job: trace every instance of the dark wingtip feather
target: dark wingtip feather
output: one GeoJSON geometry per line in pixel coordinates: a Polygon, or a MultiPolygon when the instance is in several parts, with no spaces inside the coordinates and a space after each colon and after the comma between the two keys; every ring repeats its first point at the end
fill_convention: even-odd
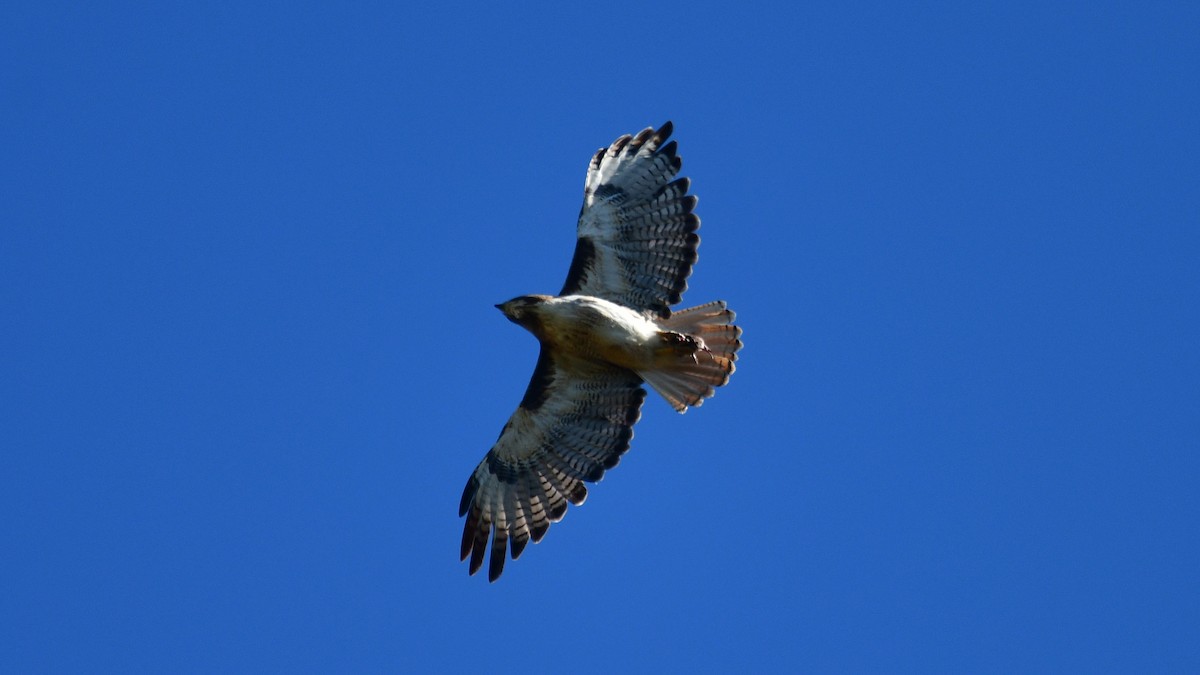
{"type": "Polygon", "coordinates": [[[633,138],[631,134],[625,134],[615,140],[610,146],[607,151],[610,155],[615,156],[620,153],[633,138]]]}
{"type": "Polygon", "coordinates": [[[550,521],[547,521],[536,524],[531,530],[531,537],[534,543],[540,542],[548,530],[550,525],[550,521]]]}
{"type": "Polygon", "coordinates": [[[499,578],[503,570],[505,559],[507,544],[507,538],[503,536],[499,536],[499,531],[494,538],[490,556],[488,576],[489,582],[494,582],[499,578]]]}
{"type": "Polygon", "coordinates": [[[637,134],[628,146],[627,151],[631,154],[636,154],[647,141],[651,139],[652,135],[657,140],[654,129],[648,127],[637,134]]]}
{"type": "Polygon", "coordinates": [[[673,122],[670,120],[666,120],[659,128],[656,133],[656,135],[660,140],[665,140],[670,137],[673,132],[673,122]]]}
{"type": "Polygon", "coordinates": [[[513,560],[517,560],[528,543],[529,539],[524,537],[517,537],[512,540],[511,547],[511,557],[513,560]]]}
{"type": "Polygon", "coordinates": [[[471,557],[469,567],[469,574],[474,575],[481,567],[483,562],[487,541],[489,528],[485,527],[481,527],[476,530],[471,549],[471,557]]]}
{"type": "Polygon", "coordinates": [[[460,501],[459,512],[459,517],[465,516],[477,491],[479,486],[479,482],[473,473],[465,487],[460,501]]]}
{"type": "Polygon", "coordinates": [[[473,518],[468,518],[465,525],[460,548],[460,561],[466,560],[471,551],[474,539],[473,522],[473,518]]]}
{"type": "MultiPolygon", "coordinates": [[[[690,179],[687,177],[681,177],[675,179],[659,188],[655,194],[656,198],[665,193],[670,192],[680,195],[679,199],[682,204],[689,204],[689,199],[698,200],[698,196],[686,194],[690,188],[690,179]]],[[[696,202],[692,201],[690,205],[694,206],[696,202]]]]}
{"type": "Polygon", "coordinates": [[[588,491],[585,485],[581,482],[577,482],[571,489],[570,493],[567,496],[568,501],[577,506],[583,504],[586,499],[588,491]]]}

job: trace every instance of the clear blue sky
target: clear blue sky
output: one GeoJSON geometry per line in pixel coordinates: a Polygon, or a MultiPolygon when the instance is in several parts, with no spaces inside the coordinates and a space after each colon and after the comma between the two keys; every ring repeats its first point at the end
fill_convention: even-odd
{"type": "Polygon", "coordinates": [[[888,4],[580,5],[201,3],[10,3],[0,13],[0,441],[0,671],[770,672],[774,671],[1163,672],[1200,670],[1200,358],[1200,11],[1195,3],[949,3],[901,9],[888,4]],[[701,255],[685,303],[727,299],[745,328],[745,349],[732,383],[702,408],[680,416],[650,397],[630,454],[493,585],[458,562],[460,490],[525,389],[537,352],[535,340],[492,308],[515,294],[557,291],[567,271],[588,156],[617,136],[672,119],[703,220],[701,255]]]}

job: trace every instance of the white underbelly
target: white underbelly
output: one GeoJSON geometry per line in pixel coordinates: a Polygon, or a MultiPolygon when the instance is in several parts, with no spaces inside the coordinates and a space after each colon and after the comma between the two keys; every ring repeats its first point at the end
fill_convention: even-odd
{"type": "Polygon", "coordinates": [[[651,362],[659,328],[654,322],[638,312],[605,300],[588,296],[568,296],[552,300],[543,311],[544,338],[558,349],[587,359],[605,361],[624,367],[637,370],[651,362]]]}

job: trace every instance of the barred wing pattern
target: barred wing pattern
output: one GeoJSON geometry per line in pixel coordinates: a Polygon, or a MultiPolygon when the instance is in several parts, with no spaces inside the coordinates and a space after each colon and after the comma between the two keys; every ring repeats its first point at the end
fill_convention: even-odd
{"type": "Polygon", "coordinates": [[[552,354],[543,346],[535,371],[523,400],[504,427],[496,443],[471,475],[462,495],[459,516],[467,515],[460,553],[462,560],[470,558],[470,575],[481,569],[490,534],[492,541],[488,575],[491,582],[501,576],[510,539],[512,559],[517,559],[529,541],[539,542],[551,524],[563,518],[569,504],[581,505],[588,494],[584,482],[597,482],[627,452],[645,395],[640,378],[630,371],[606,365],[575,360],[562,364],[568,357],[552,354]]]}
{"type": "Polygon", "coordinates": [[[624,135],[594,155],[586,177],[584,201],[577,226],[577,247],[561,295],[581,294],[599,297],[625,306],[667,317],[670,306],[679,302],[697,258],[699,218],[693,213],[698,198],[688,194],[689,179],[676,177],[682,165],[675,140],[663,145],[674,129],[668,121],[656,131],[648,127],[635,136],[624,135]]]}

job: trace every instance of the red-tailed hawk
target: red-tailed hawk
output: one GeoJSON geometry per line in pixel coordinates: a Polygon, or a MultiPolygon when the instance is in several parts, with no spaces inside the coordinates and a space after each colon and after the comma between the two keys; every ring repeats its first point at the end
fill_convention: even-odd
{"type": "Polygon", "coordinates": [[[466,515],[460,559],[470,558],[469,574],[480,570],[491,535],[490,582],[501,575],[509,542],[514,561],[530,541],[538,542],[571,505],[584,503],[587,482],[596,482],[627,452],[645,395],[644,381],[681,413],[712,396],[734,370],[742,330],[733,325],[734,313],[719,301],[675,312],[697,256],[699,219],[693,212],[698,198],[688,194],[689,179],[676,177],[681,167],[675,140],[664,144],[673,130],[671,122],[620,138],[594,155],[587,173],[574,258],[559,296],[527,295],[496,305],[509,319],[534,333],[542,347],[528,390],[494,445],[470,477],[460,501],[460,516],[466,515]]]}

